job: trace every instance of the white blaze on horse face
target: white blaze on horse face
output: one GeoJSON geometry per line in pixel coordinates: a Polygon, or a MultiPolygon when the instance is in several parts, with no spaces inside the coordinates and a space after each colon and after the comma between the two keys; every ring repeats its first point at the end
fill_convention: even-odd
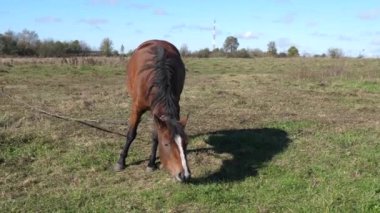
{"type": "Polygon", "coordinates": [[[190,174],[188,169],[186,160],[182,144],[182,139],[179,135],[175,135],[175,138],[174,139],[179,149],[180,153],[181,160],[182,166],[184,170],[185,174],[184,173],[185,177],[188,177],[190,174]]]}

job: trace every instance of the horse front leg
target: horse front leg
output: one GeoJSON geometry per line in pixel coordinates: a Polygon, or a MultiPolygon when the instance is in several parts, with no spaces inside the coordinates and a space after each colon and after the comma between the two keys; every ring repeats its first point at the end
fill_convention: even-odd
{"type": "Polygon", "coordinates": [[[156,162],[156,156],[158,144],[158,139],[157,130],[154,130],[152,136],[152,144],[151,153],[150,155],[148,164],[146,169],[148,172],[155,171],[153,170],[157,169],[156,162]]]}
{"type": "Polygon", "coordinates": [[[130,116],[129,123],[129,127],[127,132],[126,141],[126,142],[120,154],[119,160],[118,160],[116,165],[114,166],[114,170],[116,171],[120,171],[124,170],[126,166],[125,161],[128,154],[129,149],[136,136],[137,132],[137,128],[141,117],[144,112],[145,111],[140,110],[139,111],[137,107],[134,107],[130,116]]]}

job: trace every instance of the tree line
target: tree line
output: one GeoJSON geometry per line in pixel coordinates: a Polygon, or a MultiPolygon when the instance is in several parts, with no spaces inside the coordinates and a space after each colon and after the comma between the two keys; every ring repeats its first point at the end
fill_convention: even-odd
{"type": "MultiPolygon", "coordinates": [[[[24,29],[22,32],[16,33],[12,31],[7,31],[3,33],[0,33],[0,56],[23,56],[46,57],[58,57],[77,56],[100,55],[110,56],[119,55],[119,52],[113,48],[113,43],[111,39],[107,38],[103,39],[98,50],[93,49],[84,41],[75,40],[71,41],[57,41],[50,39],[44,40],[40,40],[38,34],[34,31],[24,29]]],[[[213,57],[235,57],[242,58],[265,57],[269,56],[274,57],[296,57],[300,56],[299,50],[294,46],[289,47],[288,51],[278,53],[276,45],[274,41],[270,41],[267,45],[267,52],[257,48],[255,49],[238,49],[239,45],[238,38],[229,35],[225,40],[222,48],[218,48],[211,50],[206,48],[191,52],[186,45],[182,45],[180,48],[181,55],[187,57],[198,57],[202,58],[213,57]]],[[[338,48],[330,48],[327,52],[327,54],[318,55],[314,55],[314,57],[328,57],[336,58],[343,57],[343,51],[338,48]]],[[[120,54],[125,55],[132,54],[130,50],[127,54],[124,54],[124,48],[123,44],[120,48],[120,54]]]]}
{"type": "Polygon", "coordinates": [[[25,29],[21,32],[17,33],[10,30],[0,34],[0,56],[23,56],[46,57],[60,57],[75,56],[98,55],[103,55],[110,56],[114,54],[118,54],[118,52],[113,49],[112,45],[112,41],[108,38],[103,39],[101,44],[99,50],[94,50],[84,41],[75,40],[71,41],[57,41],[50,39],[40,40],[38,34],[34,31],[25,29]]]}
{"type": "MultiPolygon", "coordinates": [[[[267,45],[267,49],[268,50],[264,51],[258,48],[252,49],[245,49],[247,48],[238,49],[239,45],[238,39],[232,36],[228,36],[225,40],[222,48],[216,48],[212,50],[206,48],[196,51],[192,51],[194,52],[189,51],[187,45],[182,45],[180,49],[181,55],[191,57],[198,57],[202,58],[213,57],[230,57],[243,58],[266,57],[299,57],[300,55],[298,48],[295,46],[290,46],[286,52],[278,52],[275,41],[270,41],[267,45]]],[[[338,48],[329,48],[326,53],[319,55],[317,54],[312,57],[324,57],[339,58],[344,56],[343,51],[338,48]]],[[[308,57],[312,55],[310,55],[303,55],[308,57]]]]}

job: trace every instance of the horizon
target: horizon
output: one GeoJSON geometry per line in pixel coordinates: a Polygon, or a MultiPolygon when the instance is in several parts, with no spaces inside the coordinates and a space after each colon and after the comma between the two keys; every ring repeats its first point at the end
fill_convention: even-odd
{"type": "Polygon", "coordinates": [[[233,3],[220,2],[216,3],[197,0],[185,1],[180,3],[169,0],[162,2],[151,1],[111,0],[84,0],[78,1],[44,0],[32,2],[24,0],[6,0],[0,10],[0,18],[4,21],[0,22],[0,34],[9,30],[18,33],[25,29],[35,31],[41,40],[71,41],[76,40],[84,41],[94,50],[98,50],[102,40],[107,37],[112,40],[114,50],[120,51],[121,45],[125,47],[125,52],[135,49],[140,43],[150,39],[160,39],[169,41],[179,48],[185,45],[192,51],[208,48],[212,51],[214,19],[216,23],[216,48],[222,48],[225,39],[230,35],[239,39],[239,48],[267,50],[267,45],[270,41],[274,41],[279,52],[286,52],[290,46],[296,46],[301,55],[308,54],[326,54],[329,48],[338,48],[342,50],[345,56],[354,57],[361,55],[365,57],[380,57],[380,24],[374,25],[380,21],[380,2],[369,0],[365,2],[357,2],[352,0],[342,3],[325,1],[273,0],[240,1],[233,3]]]}

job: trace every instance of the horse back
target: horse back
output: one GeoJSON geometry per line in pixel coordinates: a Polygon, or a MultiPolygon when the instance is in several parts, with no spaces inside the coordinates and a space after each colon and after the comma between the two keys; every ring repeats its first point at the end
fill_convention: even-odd
{"type": "Polygon", "coordinates": [[[172,44],[168,42],[159,40],[151,40],[143,43],[137,47],[128,62],[127,69],[127,79],[126,77],[127,90],[134,104],[137,104],[141,107],[149,109],[152,100],[151,100],[154,95],[154,90],[151,89],[155,79],[155,68],[154,64],[156,60],[163,60],[167,61],[173,69],[174,71],[171,75],[172,94],[179,100],[183,88],[185,77],[185,68],[177,48],[172,44]],[[161,50],[163,55],[164,56],[159,56],[161,50]]]}

